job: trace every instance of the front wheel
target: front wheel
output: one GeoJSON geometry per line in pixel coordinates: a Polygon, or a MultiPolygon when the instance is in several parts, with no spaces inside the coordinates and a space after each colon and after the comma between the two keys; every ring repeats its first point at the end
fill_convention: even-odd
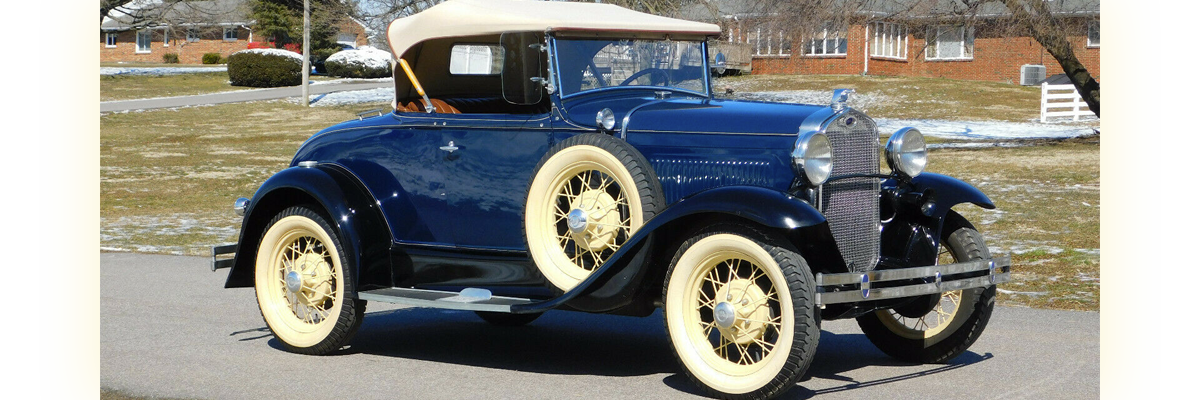
{"type": "Polygon", "coordinates": [[[679,362],[691,380],[717,397],[747,399],[770,398],[787,390],[805,373],[813,357],[820,333],[813,300],[815,291],[813,277],[803,258],[785,241],[743,225],[718,225],[704,230],[682,244],[676,254],[668,271],[663,294],[665,324],[679,362]]]}
{"type": "MultiPolygon", "coordinates": [[[[988,322],[994,306],[995,286],[947,292],[918,299],[901,307],[868,313],[857,318],[857,322],[868,339],[886,354],[900,360],[916,363],[944,363],[965,352],[980,336],[988,322]]],[[[956,213],[951,212],[945,220],[938,260],[940,264],[991,258],[982,236],[967,220],[956,213]]]]}
{"type": "Polygon", "coordinates": [[[348,263],[340,243],[328,222],[310,207],[297,206],[284,209],[269,224],[258,247],[255,271],[255,292],[263,318],[270,330],[290,351],[307,354],[329,354],[349,341],[359,326],[365,310],[366,301],[352,299],[347,296],[351,289],[345,269],[348,263]]]}

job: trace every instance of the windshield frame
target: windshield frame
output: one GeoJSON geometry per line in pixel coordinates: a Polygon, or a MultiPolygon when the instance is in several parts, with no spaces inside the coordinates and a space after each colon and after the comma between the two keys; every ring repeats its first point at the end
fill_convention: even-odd
{"type": "Polygon", "coordinates": [[[646,86],[642,85],[620,86],[609,86],[584,90],[567,94],[562,90],[563,86],[561,80],[560,62],[561,58],[558,52],[558,40],[646,40],[645,38],[623,37],[619,35],[590,37],[586,38],[559,38],[552,34],[547,36],[550,49],[551,70],[553,83],[557,89],[553,92],[563,99],[612,90],[636,90],[665,91],[676,92],[704,98],[712,98],[712,87],[710,67],[708,60],[708,40],[673,40],[669,37],[653,40],[695,42],[700,45],[701,53],[701,68],[703,79],[703,92],[668,86],[646,86]]]}

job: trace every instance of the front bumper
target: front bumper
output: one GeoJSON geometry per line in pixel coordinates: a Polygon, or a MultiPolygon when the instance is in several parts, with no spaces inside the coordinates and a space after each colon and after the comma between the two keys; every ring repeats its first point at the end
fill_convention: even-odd
{"type": "Polygon", "coordinates": [[[819,307],[832,304],[849,303],[909,297],[988,286],[1010,281],[1011,277],[1011,257],[1006,255],[988,259],[973,260],[967,262],[920,267],[831,274],[818,273],[815,278],[817,287],[816,302],[819,307]]]}

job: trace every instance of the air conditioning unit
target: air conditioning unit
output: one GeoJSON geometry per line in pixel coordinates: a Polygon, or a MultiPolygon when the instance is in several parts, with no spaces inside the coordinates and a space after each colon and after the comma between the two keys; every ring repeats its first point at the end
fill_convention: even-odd
{"type": "Polygon", "coordinates": [[[1039,85],[1046,77],[1046,67],[1043,65],[1033,65],[1027,64],[1021,66],[1020,73],[1020,85],[1031,86],[1039,85]]]}

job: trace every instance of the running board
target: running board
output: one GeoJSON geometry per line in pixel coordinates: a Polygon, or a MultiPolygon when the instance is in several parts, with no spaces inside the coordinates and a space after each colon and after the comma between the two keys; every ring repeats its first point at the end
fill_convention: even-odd
{"type": "Polygon", "coordinates": [[[534,300],[491,295],[491,290],[476,288],[466,288],[459,292],[455,292],[394,287],[390,288],[358,292],[358,298],[362,300],[376,301],[430,308],[511,313],[514,305],[532,304],[534,300]]]}

